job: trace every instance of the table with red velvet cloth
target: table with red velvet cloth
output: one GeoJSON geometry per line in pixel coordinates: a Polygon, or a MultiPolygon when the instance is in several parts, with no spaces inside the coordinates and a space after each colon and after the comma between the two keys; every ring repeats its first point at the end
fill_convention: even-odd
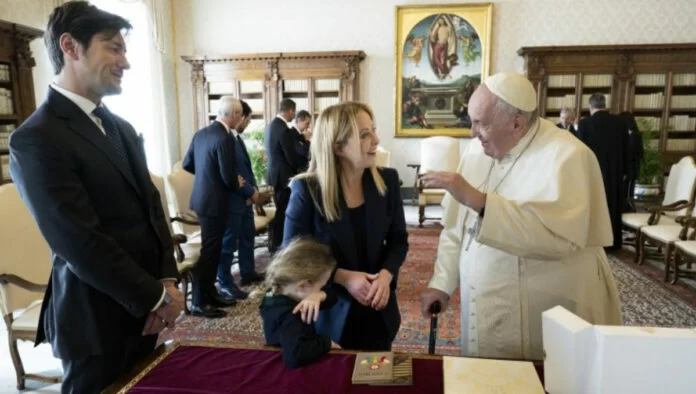
{"type": "Polygon", "coordinates": [[[310,366],[291,370],[283,364],[280,351],[272,347],[252,348],[236,345],[190,342],[172,345],[150,362],[133,378],[112,387],[106,392],[133,393],[189,393],[210,394],[214,393],[295,394],[327,394],[336,393],[347,394],[392,393],[396,394],[425,393],[443,393],[442,357],[413,353],[413,386],[380,386],[352,385],[351,378],[356,352],[334,351],[310,366]]]}

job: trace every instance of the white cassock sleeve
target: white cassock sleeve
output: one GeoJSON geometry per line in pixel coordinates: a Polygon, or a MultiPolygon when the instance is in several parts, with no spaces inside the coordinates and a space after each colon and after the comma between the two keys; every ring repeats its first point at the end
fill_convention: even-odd
{"type": "MultiPolygon", "coordinates": [[[[575,149],[566,157],[547,167],[552,173],[547,177],[538,177],[548,184],[532,188],[538,192],[533,192],[528,199],[508,200],[498,194],[488,194],[483,218],[477,236],[477,242],[523,258],[546,259],[558,259],[588,246],[603,246],[611,243],[611,235],[607,238],[607,231],[611,234],[609,219],[601,173],[597,162],[591,151],[584,149],[575,149]]],[[[535,182],[535,178],[529,174],[529,183],[535,182]]]]}
{"type": "MultiPolygon", "coordinates": [[[[446,193],[442,203],[443,209],[443,217],[442,222],[444,227],[440,235],[438,249],[434,269],[434,274],[429,283],[428,287],[440,290],[451,296],[459,285],[460,279],[459,274],[463,232],[463,224],[460,220],[460,210],[468,210],[460,204],[448,193],[446,193]]],[[[465,217],[463,222],[466,223],[466,219],[467,213],[463,213],[465,217]]],[[[459,167],[459,171],[461,171],[463,160],[459,167]]]]}

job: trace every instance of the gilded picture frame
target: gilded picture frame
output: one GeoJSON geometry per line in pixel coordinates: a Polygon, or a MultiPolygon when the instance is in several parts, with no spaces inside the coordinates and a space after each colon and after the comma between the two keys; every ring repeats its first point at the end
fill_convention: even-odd
{"type": "Polygon", "coordinates": [[[474,3],[468,4],[396,6],[396,52],[395,137],[421,137],[440,136],[469,137],[471,124],[467,112],[468,99],[479,84],[489,75],[491,51],[491,31],[493,7],[492,3],[474,3]]]}

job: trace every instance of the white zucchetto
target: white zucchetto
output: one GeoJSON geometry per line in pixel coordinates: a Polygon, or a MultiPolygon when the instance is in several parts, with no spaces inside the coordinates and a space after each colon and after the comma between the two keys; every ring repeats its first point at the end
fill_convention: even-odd
{"type": "Polygon", "coordinates": [[[486,78],[484,84],[491,92],[517,109],[527,112],[531,112],[537,108],[537,98],[535,90],[531,82],[523,76],[515,72],[500,72],[486,78]]]}

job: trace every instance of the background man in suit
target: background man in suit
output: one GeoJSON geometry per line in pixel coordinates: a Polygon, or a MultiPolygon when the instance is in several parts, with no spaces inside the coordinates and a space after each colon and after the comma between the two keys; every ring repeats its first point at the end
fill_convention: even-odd
{"type": "Polygon", "coordinates": [[[557,125],[559,128],[570,131],[574,135],[576,134],[576,130],[574,126],[575,118],[574,111],[570,108],[565,107],[561,109],[560,116],[560,121],[557,125]]]}
{"type": "Polygon", "coordinates": [[[101,101],[104,96],[121,93],[121,77],[129,67],[122,32],[132,27],[125,19],[98,9],[86,2],[76,1],[57,7],[50,16],[45,35],[45,42],[56,76],[48,91],[47,100],[11,135],[10,148],[12,177],[52,251],[53,266],[42,306],[36,344],[49,340],[56,357],[61,359],[64,372],[62,393],[98,393],[133,367],[155,348],[157,334],[166,327],[172,328],[183,307],[183,296],[174,285],[178,276],[170,233],[157,190],[151,181],[141,140],[128,122],[110,113],[101,101]]]}
{"type": "Polygon", "coordinates": [[[190,201],[190,208],[196,212],[201,226],[202,243],[200,256],[194,272],[192,306],[191,311],[193,315],[215,318],[225,316],[225,311],[214,307],[235,306],[235,299],[218,293],[215,287],[215,277],[221,253],[222,240],[230,207],[230,195],[244,185],[245,180],[237,175],[235,161],[236,141],[229,130],[236,128],[242,120],[242,106],[238,100],[230,96],[224,96],[220,98],[217,118],[208,126],[196,132],[183,161],[183,168],[194,175],[194,185],[190,201]]]}
{"type": "Polygon", "coordinates": [[[595,93],[590,96],[589,101],[591,116],[582,119],[579,124],[577,135],[596,155],[602,173],[613,232],[613,246],[608,250],[620,250],[622,243],[622,225],[621,216],[626,196],[624,184],[629,168],[628,163],[629,158],[628,147],[628,132],[624,122],[618,117],[609,113],[606,108],[606,101],[603,94],[595,93]]]}
{"type": "Polygon", "coordinates": [[[237,287],[234,282],[231,273],[234,252],[238,249],[238,261],[242,286],[263,280],[264,276],[255,272],[254,249],[255,227],[253,205],[260,201],[260,196],[247,150],[241,135],[250,123],[252,110],[246,102],[241,101],[242,109],[242,121],[232,133],[237,140],[236,148],[234,157],[238,174],[246,180],[245,184],[230,195],[230,208],[227,219],[227,225],[223,236],[221,257],[218,267],[217,276],[221,294],[234,299],[246,299],[249,295],[237,287]]]}
{"type": "Polygon", "coordinates": [[[296,133],[297,142],[298,146],[297,145],[298,152],[302,158],[302,161],[300,167],[302,172],[307,170],[310,158],[310,143],[312,134],[310,126],[312,118],[311,114],[305,110],[300,110],[295,117],[295,125],[293,128],[296,133]]]}
{"type": "Polygon", "coordinates": [[[265,133],[265,144],[268,160],[268,182],[274,189],[274,200],[276,207],[275,218],[272,223],[272,236],[268,247],[273,254],[282,243],[285,218],[285,213],[290,196],[289,179],[301,171],[303,162],[302,157],[297,150],[297,140],[287,123],[295,117],[296,105],[292,99],[283,99],[280,103],[280,111],[276,118],[267,126],[265,133]]]}

